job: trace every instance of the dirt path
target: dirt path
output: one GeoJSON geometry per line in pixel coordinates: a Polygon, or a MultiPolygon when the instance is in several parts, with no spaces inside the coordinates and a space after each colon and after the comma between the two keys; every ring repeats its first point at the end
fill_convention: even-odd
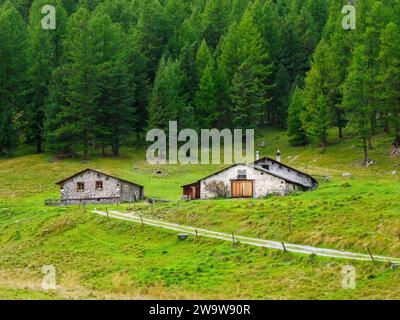
{"type": "MultiPolygon", "coordinates": [[[[109,218],[114,218],[152,226],[175,231],[184,234],[188,234],[229,241],[237,241],[245,244],[272,249],[309,255],[314,254],[318,256],[353,260],[372,261],[371,255],[367,254],[356,253],[337,250],[313,247],[310,246],[285,243],[275,241],[252,238],[236,235],[220,232],[218,232],[167,222],[145,218],[132,214],[123,213],[115,211],[110,211],[108,214],[109,218]]],[[[394,264],[400,264],[400,259],[390,257],[374,255],[374,261],[385,262],[390,262],[394,264]]],[[[94,213],[104,216],[107,216],[107,213],[99,210],[94,210],[94,213]]]]}

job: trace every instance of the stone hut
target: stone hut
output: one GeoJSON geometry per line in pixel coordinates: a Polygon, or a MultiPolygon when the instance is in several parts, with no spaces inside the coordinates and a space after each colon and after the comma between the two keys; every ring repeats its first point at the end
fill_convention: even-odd
{"type": "Polygon", "coordinates": [[[141,185],[91,169],[85,169],[57,183],[60,187],[61,200],[61,204],[68,205],[88,203],[107,204],[111,203],[130,202],[141,200],[144,198],[144,187],[141,185]]]}
{"type": "Polygon", "coordinates": [[[258,198],[270,195],[277,195],[284,196],[289,194],[294,191],[310,191],[318,188],[318,182],[310,175],[293,168],[280,162],[280,152],[278,151],[277,156],[277,160],[267,157],[262,158],[250,164],[236,164],[205,177],[193,183],[182,186],[184,197],[191,199],[205,199],[220,196],[217,187],[222,189],[227,197],[236,198],[258,198]]]}

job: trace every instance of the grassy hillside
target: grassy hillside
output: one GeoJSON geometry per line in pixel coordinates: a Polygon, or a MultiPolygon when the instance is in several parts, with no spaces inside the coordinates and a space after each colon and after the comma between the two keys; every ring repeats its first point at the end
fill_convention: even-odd
{"type": "MultiPolygon", "coordinates": [[[[259,298],[317,298],[321,299],[346,298],[398,298],[400,292],[398,286],[400,271],[391,269],[388,265],[365,262],[351,262],[357,269],[357,290],[341,290],[341,267],[349,263],[345,261],[303,256],[204,239],[189,239],[183,242],[178,241],[174,233],[118,221],[108,221],[78,207],[54,208],[42,206],[45,199],[59,197],[55,182],[83,168],[89,167],[144,184],[146,196],[174,200],[168,203],[154,205],[138,204],[134,207],[145,215],[216,230],[283,241],[364,252],[368,246],[373,253],[400,257],[400,237],[399,174],[392,174],[400,160],[389,158],[390,140],[384,136],[377,137],[371,156],[377,163],[367,169],[360,165],[361,152],[354,140],[337,142],[332,132],[331,145],[325,153],[313,147],[297,148],[289,147],[284,132],[267,131],[257,140],[266,142],[266,146],[259,149],[262,155],[273,155],[278,147],[281,151],[284,162],[318,176],[329,176],[328,181],[321,180],[320,188],[315,192],[295,194],[286,198],[274,197],[261,200],[228,200],[177,202],[181,195],[180,185],[196,180],[224,166],[150,166],[144,160],[144,150],[125,149],[120,159],[95,157],[87,163],[77,159],[55,160],[50,154],[30,155],[28,150],[21,149],[14,158],[0,158],[0,298],[259,298]],[[54,292],[43,292],[40,288],[42,265],[53,264],[57,270],[59,289],[54,292]],[[288,227],[288,215],[292,220],[292,233],[288,227]],[[350,178],[341,177],[344,172],[353,174],[350,178]]],[[[122,205],[118,209],[132,209],[132,206],[122,205]]]]}

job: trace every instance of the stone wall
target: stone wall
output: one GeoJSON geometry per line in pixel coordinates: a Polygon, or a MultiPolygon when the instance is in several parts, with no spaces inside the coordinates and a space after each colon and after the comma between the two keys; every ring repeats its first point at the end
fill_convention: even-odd
{"type": "Polygon", "coordinates": [[[105,203],[128,202],[138,200],[143,198],[143,187],[128,183],[112,177],[90,170],[88,170],[79,175],[72,178],[66,181],[60,186],[61,190],[61,202],[64,204],[80,204],[84,202],[87,203],[105,203]],[[78,183],[80,182],[84,183],[84,191],[78,191],[78,183]],[[102,181],[102,189],[96,189],[96,181],[102,181]]]}
{"type": "Polygon", "coordinates": [[[314,183],[312,179],[308,176],[306,174],[302,174],[296,171],[286,167],[278,164],[278,163],[265,159],[264,161],[258,162],[257,161],[257,166],[268,165],[271,172],[287,178],[288,179],[307,186],[311,188],[315,187],[314,186],[314,183]]]}
{"type": "Polygon", "coordinates": [[[210,177],[202,181],[200,186],[201,190],[200,194],[202,199],[211,198],[215,197],[216,195],[211,193],[205,189],[206,184],[214,180],[219,181],[223,181],[227,185],[229,189],[229,193],[231,194],[231,180],[237,180],[238,170],[246,170],[247,180],[253,180],[253,196],[256,198],[262,197],[271,194],[285,195],[289,192],[295,189],[295,185],[288,183],[284,180],[276,177],[267,173],[257,170],[249,166],[243,165],[237,165],[217,174],[210,177]]]}
{"type": "Polygon", "coordinates": [[[130,184],[125,182],[121,182],[121,201],[124,202],[131,202],[143,199],[144,196],[143,191],[143,187],[142,187],[135,185],[130,184]]]}

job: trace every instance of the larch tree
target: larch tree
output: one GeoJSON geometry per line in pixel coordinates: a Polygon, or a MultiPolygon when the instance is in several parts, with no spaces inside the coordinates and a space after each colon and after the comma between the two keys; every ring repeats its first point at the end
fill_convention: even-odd
{"type": "Polygon", "coordinates": [[[382,33],[381,40],[381,48],[379,58],[382,67],[380,69],[379,79],[381,83],[381,99],[388,115],[394,137],[393,145],[397,148],[400,146],[400,80],[399,76],[400,72],[400,25],[390,22],[386,27],[382,33]]]}
{"type": "Polygon", "coordinates": [[[17,136],[18,123],[22,109],[23,101],[24,78],[26,67],[26,34],[24,22],[20,14],[9,1],[0,7],[0,89],[0,151],[9,154],[18,143],[18,134],[17,136]]]}
{"type": "Polygon", "coordinates": [[[358,45],[354,51],[352,62],[350,66],[348,75],[343,85],[343,105],[346,110],[347,117],[350,125],[358,136],[362,143],[363,155],[363,164],[366,165],[369,163],[368,147],[368,141],[371,135],[371,125],[370,121],[373,111],[373,107],[370,103],[369,97],[368,60],[366,53],[366,47],[363,45],[358,45]]]}

